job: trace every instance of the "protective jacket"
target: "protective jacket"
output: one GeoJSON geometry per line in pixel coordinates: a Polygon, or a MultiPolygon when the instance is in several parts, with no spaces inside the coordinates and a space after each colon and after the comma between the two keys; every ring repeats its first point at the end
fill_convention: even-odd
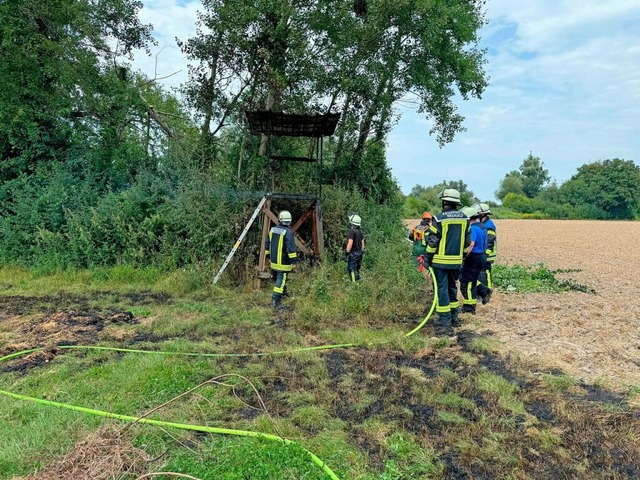
{"type": "Polygon", "coordinates": [[[423,240],[426,250],[426,256],[432,266],[443,269],[459,269],[463,262],[463,257],[464,251],[471,243],[470,232],[469,219],[462,211],[450,210],[441,213],[435,216],[429,229],[423,240]]]}
{"type": "Polygon", "coordinates": [[[294,235],[288,226],[282,225],[278,225],[271,228],[268,238],[265,241],[265,249],[266,253],[269,257],[271,263],[270,268],[277,271],[288,272],[292,270],[292,265],[297,262],[297,252],[294,235]]]}
{"type": "Polygon", "coordinates": [[[491,219],[487,219],[484,223],[487,230],[487,248],[486,253],[487,257],[486,260],[488,263],[492,263],[495,261],[497,253],[497,242],[496,227],[494,223],[491,219]]]}

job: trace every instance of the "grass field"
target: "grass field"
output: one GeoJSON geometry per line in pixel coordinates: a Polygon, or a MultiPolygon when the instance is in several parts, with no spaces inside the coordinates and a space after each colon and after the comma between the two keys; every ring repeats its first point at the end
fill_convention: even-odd
{"type": "Polygon", "coordinates": [[[127,428],[120,422],[0,396],[0,478],[136,479],[158,471],[174,472],[204,480],[327,478],[301,447],[314,452],[342,479],[640,478],[640,388],[638,304],[634,288],[640,276],[632,243],[640,232],[640,223],[498,221],[499,262],[505,265],[546,265],[561,280],[588,287],[587,292],[575,291],[522,293],[504,288],[451,338],[437,338],[430,324],[409,340],[403,336],[423,317],[431,296],[428,284],[421,295],[385,300],[382,281],[366,278],[358,286],[345,282],[341,265],[304,272],[292,284],[291,310],[275,321],[269,306],[269,291],[210,286],[208,272],[162,272],[126,268],[44,275],[19,269],[0,269],[0,356],[33,346],[47,346],[46,350],[0,364],[0,389],[137,417],[150,412],[150,419],[263,432],[297,441],[289,446],[268,440],[195,433],[138,424],[127,428]],[[165,356],[119,352],[59,350],[54,345],[100,345],[169,351],[254,353],[349,342],[372,346],[278,355],[218,358],[165,356]],[[601,230],[614,231],[615,241],[595,248],[589,245],[601,230]]]}

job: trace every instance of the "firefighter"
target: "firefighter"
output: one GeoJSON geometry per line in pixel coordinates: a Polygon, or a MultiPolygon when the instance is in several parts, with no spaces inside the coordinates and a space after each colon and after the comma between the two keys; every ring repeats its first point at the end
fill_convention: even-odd
{"type": "Polygon", "coordinates": [[[433,323],[438,329],[442,328],[446,333],[450,332],[452,326],[459,326],[458,313],[459,304],[457,296],[458,289],[457,284],[465,250],[470,244],[469,218],[463,213],[457,210],[460,204],[460,193],[454,189],[444,189],[438,195],[442,202],[442,213],[435,215],[427,234],[423,237],[426,248],[426,265],[432,267],[436,281],[438,294],[436,308],[439,318],[433,323]]]}
{"type": "Polygon", "coordinates": [[[420,223],[416,225],[409,235],[409,240],[413,242],[412,257],[417,268],[421,265],[420,257],[426,253],[426,248],[422,241],[425,233],[430,227],[432,219],[432,215],[428,212],[424,212],[422,215],[422,219],[420,223]]]}
{"type": "Polygon", "coordinates": [[[487,244],[487,235],[486,230],[481,223],[482,209],[471,207],[466,207],[461,210],[470,218],[471,242],[464,260],[461,272],[460,287],[463,298],[463,302],[462,313],[468,313],[475,314],[477,301],[476,297],[478,280],[481,271],[485,268],[487,244]]]}
{"type": "Polygon", "coordinates": [[[479,205],[482,213],[481,222],[485,226],[487,233],[487,239],[486,262],[484,267],[480,274],[479,283],[477,290],[477,299],[484,305],[490,301],[493,292],[492,275],[491,277],[492,266],[495,261],[497,252],[497,241],[496,226],[489,216],[492,215],[489,204],[481,203],[479,205]]]}
{"type": "Polygon", "coordinates": [[[345,259],[347,262],[347,270],[349,277],[352,282],[356,282],[360,280],[360,271],[362,258],[365,248],[365,242],[363,233],[361,229],[361,217],[356,214],[349,215],[350,230],[348,235],[348,239],[345,251],[345,259]]]}
{"type": "Polygon", "coordinates": [[[272,294],[272,305],[275,311],[280,311],[282,308],[282,298],[287,295],[287,281],[288,273],[292,271],[298,258],[294,235],[289,227],[292,221],[292,217],[290,212],[286,210],[282,210],[278,215],[279,225],[273,226],[270,231],[268,237],[265,241],[265,251],[270,261],[271,277],[274,282],[274,286],[272,294]]]}

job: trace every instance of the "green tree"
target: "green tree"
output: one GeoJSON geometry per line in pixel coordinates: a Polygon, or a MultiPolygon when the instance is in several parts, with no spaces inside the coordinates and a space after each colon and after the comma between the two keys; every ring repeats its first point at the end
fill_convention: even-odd
{"type": "Polygon", "coordinates": [[[137,0],[1,0],[0,5],[0,98],[0,179],[14,178],[23,172],[32,173],[39,161],[64,160],[73,149],[94,147],[96,161],[106,167],[112,163],[114,151],[120,148],[122,133],[130,127],[129,118],[133,110],[144,112],[144,104],[131,88],[130,72],[116,63],[118,59],[131,53],[134,48],[145,48],[151,40],[151,26],[140,24],[137,14],[143,3],[137,0]]]}
{"type": "Polygon", "coordinates": [[[495,194],[498,199],[503,200],[509,193],[513,193],[517,195],[524,195],[529,198],[536,198],[543,190],[545,185],[549,182],[550,178],[548,170],[544,168],[544,166],[539,157],[533,156],[531,152],[523,161],[518,170],[514,170],[507,173],[501,182],[498,189],[495,194]]]}
{"type": "Polygon", "coordinates": [[[463,205],[470,205],[479,201],[465,182],[461,180],[455,181],[443,181],[428,187],[417,185],[413,187],[409,195],[405,198],[403,215],[406,217],[415,217],[420,215],[425,211],[429,211],[433,212],[440,211],[441,202],[437,195],[445,188],[453,188],[459,191],[461,196],[461,201],[463,205]]]}
{"type": "Polygon", "coordinates": [[[548,170],[544,168],[544,163],[542,163],[539,157],[533,156],[531,152],[519,168],[523,185],[522,189],[524,194],[529,198],[533,198],[538,196],[550,179],[548,170]]]}
{"type": "Polygon", "coordinates": [[[521,172],[514,170],[505,175],[505,176],[501,182],[499,188],[495,193],[495,197],[503,201],[505,197],[509,194],[521,195],[525,194],[523,189],[524,185],[521,172]]]}
{"type": "Polygon", "coordinates": [[[560,189],[570,203],[575,206],[587,206],[603,211],[608,218],[619,219],[632,219],[637,215],[640,199],[640,168],[633,161],[615,158],[583,165],[571,179],[564,183],[560,189]]]}
{"type": "MultiPolygon", "coordinates": [[[[462,129],[462,119],[452,101],[458,93],[464,99],[480,96],[487,83],[483,68],[485,52],[478,48],[478,30],[484,23],[481,1],[436,2],[371,0],[354,4],[353,0],[274,0],[267,2],[247,2],[239,0],[205,0],[197,36],[181,43],[183,51],[195,63],[185,90],[186,97],[201,119],[203,139],[215,147],[206,151],[215,158],[222,128],[228,126],[243,127],[243,110],[257,108],[291,112],[342,111],[335,142],[327,144],[327,165],[333,172],[334,181],[357,187],[365,193],[371,191],[371,185],[359,185],[364,176],[360,171],[373,165],[367,149],[380,150],[390,126],[398,119],[393,105],[410,94],[414,97],[417,109],[433,121],[433,131],[441,144],[451,141],[456,133],[462,129]]],[[[391,180],[386,165],[373,162],[379,170],[370,176],[391,180]]],[[[264,138],[259,151],[265,153],[264,138]]],[[[244,145],[245,134],[238,136],[244,145]]]]}

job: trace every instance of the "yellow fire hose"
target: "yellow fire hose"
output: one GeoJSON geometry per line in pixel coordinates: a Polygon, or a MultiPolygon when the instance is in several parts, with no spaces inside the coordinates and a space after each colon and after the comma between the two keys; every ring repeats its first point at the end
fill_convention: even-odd
{"type": "MultiPolygon", "coordinates": [[[[0,394],[12,398],[75,411],[87,414],[126,421],[202,432],[259,438],[282,442],[286,445],[291,445],[297,443],[276,435],[258,432],[176,423],[137,417],[109,412],[17,394],[9,391],[0,390],[0,394]]],[[[215,353],[175,352],[155,351],[112,347],[71,345],[55,347],[62,350],[96,350],[171,356],[220,357],[239,357],[268,356],[310,351],[317,351],[344,348],[381,345],[388,342],[380,342],[360,344],[352,343],[306,347],[282,351],[251,353],[233,353],[227,354],[215,353]]],[[[431,307],[427,315],[418,326],[404,336],[410,337],[419,331],[427,322],[433,313],[437,300],[437,283],[432,268],[428,268],[433,281],[434,297],[431,307]]],[[[340,480],[337,476],[323,461],[310,451],[300,446],[309,456],[314,463],[318,466],[333,480],[340,480]]],[[[13,353],[0,358],[0,363],[12,359],[32,353],[44,350],[44,346],[13,353]]]]}

